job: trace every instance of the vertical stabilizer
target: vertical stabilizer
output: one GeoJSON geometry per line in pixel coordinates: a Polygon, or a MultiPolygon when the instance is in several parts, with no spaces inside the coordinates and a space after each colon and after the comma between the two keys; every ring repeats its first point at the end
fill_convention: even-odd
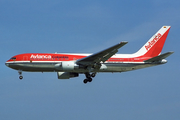
{"type": "Polygon", "coordinates": [[[171,27],[172,26],[163,26],[156,34],[152,36],[149,40],[139,51],[135,53],[135,55],[140,56],[149,57],[153,57],[158,56],[161,52],[163,48],[164,44],[168,34],[171,27]]]}

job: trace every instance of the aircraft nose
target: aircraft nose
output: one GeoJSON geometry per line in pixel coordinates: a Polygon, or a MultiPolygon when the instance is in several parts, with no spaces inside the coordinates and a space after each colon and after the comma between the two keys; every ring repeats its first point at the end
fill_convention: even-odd
{"type": "Polygon", "coordinates": [[[6,66],[9,67],[9,63],[5,63],[6,66]]]}

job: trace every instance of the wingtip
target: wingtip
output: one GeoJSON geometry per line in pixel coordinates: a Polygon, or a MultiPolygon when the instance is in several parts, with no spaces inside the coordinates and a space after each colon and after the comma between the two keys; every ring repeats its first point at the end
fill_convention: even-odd
{"type": "Polygon", "coordinates": [[[126,43],[124,44],[129,43],[127,41],[124,41],[120,42],[120,44],[122,43],[126,43]]]}
{"type": "Polygon", "coordinates": [[[173,51],[168,52],[171,54],[172,54],[175,52],[173,51]]]}

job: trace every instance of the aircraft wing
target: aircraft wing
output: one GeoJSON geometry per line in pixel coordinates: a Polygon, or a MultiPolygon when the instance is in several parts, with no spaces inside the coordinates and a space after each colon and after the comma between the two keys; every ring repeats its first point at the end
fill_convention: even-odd
{"type": "Polygon", "coordinates": [[[119,48],[120,48],[129,42],[122,42],[120,43],[115,45],[111,47],[99,52],[86,57],[81,59],[77,60],[77,64],[80,64],[86,66],[94,66],[92,65],[97,64],[101,62],[105,62],[107,60],[116,53],[117,53],[119,48]]]}
{"type": "Polygon", "coordinates": [[[169,52],[162,54],[158,56],[154,57],[144,61],[145,62],[154,62],[159,61],[166,58],[167,57],[174,53],[175,52],[169,52]]]}

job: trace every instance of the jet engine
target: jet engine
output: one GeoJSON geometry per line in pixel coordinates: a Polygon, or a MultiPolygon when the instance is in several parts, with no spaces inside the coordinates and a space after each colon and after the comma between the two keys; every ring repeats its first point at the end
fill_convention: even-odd
{"type": "Polygon", "coordinates": [[[57,72],[58,79],[70,79],[68,78],[78,77],[80,75],[78,73],[64,72],[57,72]]]}
{"type": "Polygon", "coordinates": [[[56,69],[66,71],[71,71],[75,69],[78,69],[79,67],[80,66],[74,63],[76,62],[72,61],[65,61],[60,63],[59,63],[55,65],[56,69]]]}

